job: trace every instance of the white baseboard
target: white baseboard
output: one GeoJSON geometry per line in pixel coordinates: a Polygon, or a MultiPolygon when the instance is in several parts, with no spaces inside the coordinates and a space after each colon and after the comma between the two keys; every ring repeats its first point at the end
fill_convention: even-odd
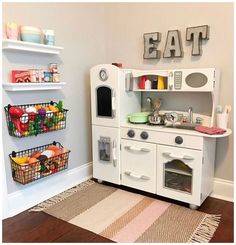
{"type": "Polygon", "coordinates": [[[225,179],[214,178],[213,192],[212,192],[210,196],[216,198],[232,202],[234,202],[234,183],[233,181],[223,180],[225,179]]]}
{"type": "Polygon", "coordinates": [[[15,215],[32,207],[43,201],[64,191],[92,177],[92,163],[88,163],[73,169],[59,173],[53,176],[46,178],[34,185],[25,188],[25,189],[17,191],[8,195],[8,209],[6,213],[7,217],[2,217],[5,218],[10,217],[15,215]]]}
{"type": "MultiPolygon", "coordinates": [[[[50,178],[46,178],[42,181],[36,184],[37,185],[30,186],[22,190],[14,192],[15,193],[8,194],[8,204],[7,217],[2,217],[4,218],[11,217],[32,207],[43,201],[68,189],[92,177],[92,163],[88,163],[68,171],[55,175],[50,178]]],[[[210,196],[216,198],[228,201],[233,202],[234,187],[234,183],[231,181],[215,178],[214,183],[213,191],[210,196]]]]}

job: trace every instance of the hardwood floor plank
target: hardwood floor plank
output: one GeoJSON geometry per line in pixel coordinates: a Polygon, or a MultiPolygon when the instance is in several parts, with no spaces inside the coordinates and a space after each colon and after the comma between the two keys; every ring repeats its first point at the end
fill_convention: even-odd
{"type": "Polygon", "coordinates": [[[223,243],[232,242],[234,241],[234,232],[233,234],[234,228],[234,214],[233,203],[218,199],[212,198],[207,198],[205,202],[203,204],[199,209],[201,211],[212,214],[221,214],[222,216],[220,224],[215,233],[213,239],[212,237],[211,242],[223,243]]]}
{"type": "Polygon", "coordinates": [[[106,238],[99,236],[96,234],[92,232],[86,230],[82,228],[74,227],[76,228],[67,233],[55,240],[53,241],[56,242],[87,242],[91,243],[100,242],[104,243],[107,242],[113,242],[106,238]]]}

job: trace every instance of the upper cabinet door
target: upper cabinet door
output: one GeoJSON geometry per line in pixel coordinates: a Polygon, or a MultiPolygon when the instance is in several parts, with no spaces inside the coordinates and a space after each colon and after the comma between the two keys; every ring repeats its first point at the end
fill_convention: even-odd
{"type": "Polygon", "coordinates": [[[120,105],[119,91],[120,89],[120,69],[115,66],[107,64],[99,65],[93,67],[90,71],[91,95],[92,120],[92,124],[96,125],[116,127],[119,127],[120,115],[119,111],[120,105]]]}

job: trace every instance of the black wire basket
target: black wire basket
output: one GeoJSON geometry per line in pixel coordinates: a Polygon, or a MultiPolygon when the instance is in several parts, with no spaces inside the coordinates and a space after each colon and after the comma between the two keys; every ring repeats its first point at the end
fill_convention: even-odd
{"type": "Polygon", "coordinates": [[[30,104],[18,105],[9,105],[4,107],[8,129],[9,135],[20,138],[34,135],[36,136],[39,134],[65,129],[66,125],[67,109],[63,109],[61,100],[57,103],[52,101],[45,103],[30,104]]]}
{"type": "Polygon", "coordinates": [[[12,174],[14,181],[18,182],[24,185],[45,177],[52,175],[68,168],[68,163],[70,150],[65,148],[58,142],[53,141],[53,143],[33,148],[17,152],[13,152],[9,155],[11,164],[12,174]]]}

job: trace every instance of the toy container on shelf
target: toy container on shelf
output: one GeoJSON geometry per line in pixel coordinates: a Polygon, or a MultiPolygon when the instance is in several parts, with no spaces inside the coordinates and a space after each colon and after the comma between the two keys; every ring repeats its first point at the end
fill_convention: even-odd
{"type": "Polygon", "coordinates": [[[12,136],[20,138],[34,135],[36,136],[39,134],[65,129],[66,125],[67,109],[62,108],[62,100],[57,103],[52,101],[45,103],[30,104],[18,105],[9,105],[4,107],[5,111],[7,124],[9,133],[12,136]]]}
{"type": "Polygon", "coordinates": [[[63,170],[67,169],[70,150],[65,148],[58,142],[53,141],[53,143],[33,148],[17,152],[13,152],[9,155],[11,164],[12,174],[14,181],[18,182],[24,185],[45,177],[59,172],[63,170]]]}

